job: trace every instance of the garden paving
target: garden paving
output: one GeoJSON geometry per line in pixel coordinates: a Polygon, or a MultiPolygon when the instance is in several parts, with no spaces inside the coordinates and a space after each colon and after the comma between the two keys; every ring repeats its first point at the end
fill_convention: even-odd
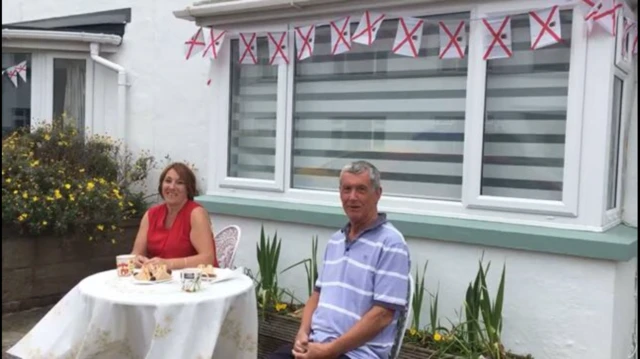
{"type": "Polygon", "coordinates": [[[2,316],[2,358],[12,358],[5,352],[15,344],[50,310],[52,306],[45,306],[47,307],[36,308],[20,312],[4,314],[2,316]]]}

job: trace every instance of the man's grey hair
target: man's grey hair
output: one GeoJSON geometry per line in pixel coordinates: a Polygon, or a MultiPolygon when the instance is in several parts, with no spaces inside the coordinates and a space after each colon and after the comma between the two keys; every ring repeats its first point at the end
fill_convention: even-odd
{"type": "Polygon", "coordinates": [[[372,185],[374,190],[378,190],[381,186],[380,182],[381,176],[380,171],[372,164],[366,161],[355,161],[344,166],[340,173],[340,179],[345,172],[354,174],[358,175],[366,171],[369,175],[370,182],[372,185]]]}

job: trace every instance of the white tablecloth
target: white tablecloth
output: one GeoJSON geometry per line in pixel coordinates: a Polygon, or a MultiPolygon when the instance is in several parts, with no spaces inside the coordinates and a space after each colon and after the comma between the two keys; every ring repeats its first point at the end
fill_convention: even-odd
{"type": "Polygon", "coordinates": [[[53,358],[86,358],[207,359],[211,358],[248,359],[257,358],[257,310],[253,284],[250,278],[240,273],[232,279],[212,284],[204,283],[200,292],[188,293],[181,291],[179,273],[173,272],[174,280],[167,283],[148,285],[135,284],[131,278],[118,278],[114,270],[96,274],[84,279],[56,304],[30,332],[7,352],[12,355],[26,359],[53,358]]]}

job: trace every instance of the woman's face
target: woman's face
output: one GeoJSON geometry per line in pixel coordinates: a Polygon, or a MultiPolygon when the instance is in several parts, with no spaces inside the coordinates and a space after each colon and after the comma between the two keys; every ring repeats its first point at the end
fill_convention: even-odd
{"type": "Polygon", "coordinates": [[[162,188],[162,194],[165,202],[170,205],[177,205],[183,203],[187,200],[187,189],[185,184],[174,169],[170,169],[167,173],[163,181],[162,188]]]}

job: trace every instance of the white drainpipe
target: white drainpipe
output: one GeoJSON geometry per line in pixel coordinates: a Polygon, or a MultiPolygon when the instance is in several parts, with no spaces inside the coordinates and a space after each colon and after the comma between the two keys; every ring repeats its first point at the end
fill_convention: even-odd
{"type": "Polygon", "coordinates": [[[126,129],[126,102],[127,98],[126,94],[127,80],[126,71],[124,67],[99,56],[100,48],[100,44],[96,43],[90,43],[90,50],[91,58],[96,62],[118,73],[118,114],[116,135],[121,139],[126,146],[128,143],[126,129]]]}

